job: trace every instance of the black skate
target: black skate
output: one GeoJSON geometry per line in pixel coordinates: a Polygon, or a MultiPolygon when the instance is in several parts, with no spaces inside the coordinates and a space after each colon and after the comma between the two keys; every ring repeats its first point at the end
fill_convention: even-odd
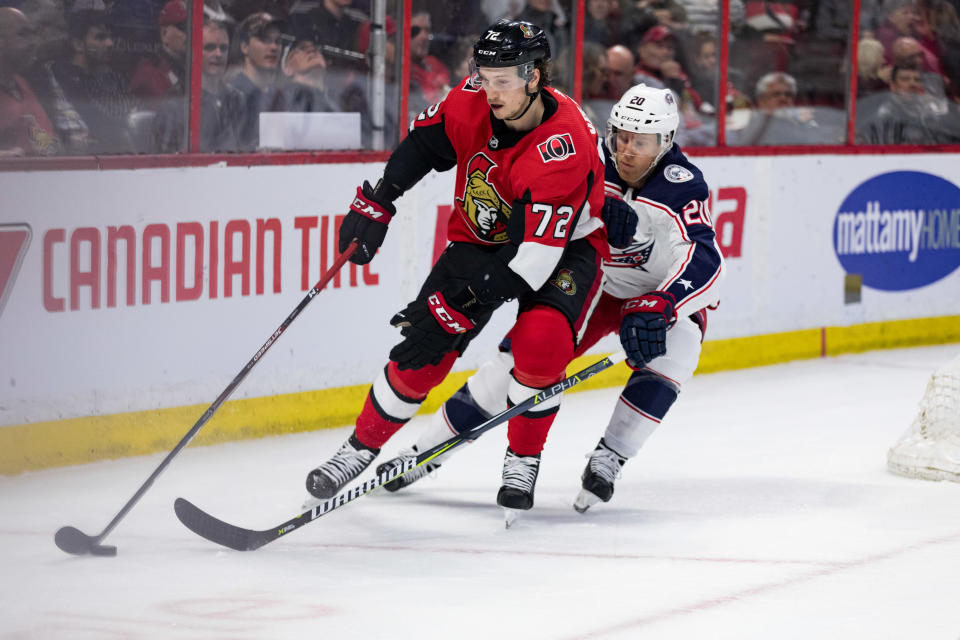
{"type": "MultiPolygon", "coordinates": [[[[399,477],[383,485],[383,488],[390,492],[395,492],[414,483],[438,469],[441,465],[433,461],[430,461],[416,467],[399,477]]],[[[419,452],[415,444],[413,447],[401,450],[396,457],[378,466],[376,471],[378,475],[385,473],[394,467],[403,467],[405,463],[411,460],[415,460],[419,452]]]]}
{"type": "Polygon", "coordinates": [[[626,460],[606,445],[605,440],[601,439],[594,451],[589,456],[589,460],[582,475],[582,488],[574,503],[574,509],[580,513],[584,512],[591,506],[601,501],[608,502],[614,493],[614,482],[619,476],[626,460]]]}
{"type": "Polygon", "coordinates": [[[541,454],[522,456],[515,453],[508,447],[504,460],[503,471],[503,483],[497,495],[497,504],[504,508],[505,524],[508,529],[518,517],[520,512],[531,509],[534,504],[534,490],[541,458],[541,454]]]}
{"type": "Polygon", "coordinates": [[[306,487],[311,496],[321,500],[333,497],[346,485],[355,478],[372,463],[380,449],[371,449],[360,443],[354,433],[341,447],[333,457],[316,468],[309,473],[306,480],[306,487]]]}

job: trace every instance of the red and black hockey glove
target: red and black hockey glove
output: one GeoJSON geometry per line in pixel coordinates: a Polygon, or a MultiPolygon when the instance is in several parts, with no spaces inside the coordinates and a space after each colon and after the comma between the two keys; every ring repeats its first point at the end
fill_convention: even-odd
{"type": "Polygon", "coordinates": [[[418,369],[428,365],[438,364],[446,354],[458,349],[468,334],[477,324],[473,313],[465,311],[465,307],[480,311],[481,306],[467,287],[448,297],[439,290],[411,303],[403,310],[394,315],[390,322],[394,327],[400,327],[404,340],[390,351],[390,359],[397,363],[399,369],[418,369]]]}
{"type": "Polygon", "coordinates": [[[628,365],[635,369],[641,368],[657,357],[663,356],[666,352],[666,332],[676,321],[674,295],[663,291],[653,291],[648,294],[627,300],[621,308],[620,341],[627,355],[628,365]]]}
{"type": "Polygon", "coordinates": [[[638,217],[636,211],[627,203],[619,198],[606,196],[601,215],[607,231],[609,244],[614,247],[622,249],[628,247],[632,242],[638,226],[638,217]]]}
{"type": "Polygon", "coordinates": [[[354,238],[358,238],[358,247],[350,258],[351,262],[363,265],[371,261],[384,240],[390,221],[397,211],[393,204],[378,197],[368,181],[364,181],[362,187],[358,187],[356,196],[339,230],[339,249],[342,254],[354,238]]]}

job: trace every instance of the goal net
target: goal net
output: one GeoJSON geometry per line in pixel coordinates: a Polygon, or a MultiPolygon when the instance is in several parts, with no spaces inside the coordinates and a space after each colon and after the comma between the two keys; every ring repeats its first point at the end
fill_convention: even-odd
{"type": "Polygon", "coordinates": [[[939,369],[930,379],[920,404],[918,413],[909,429],[888,452],[888,467],[890,471],[899,475],[930,480],[948,480],[960,482],[960,354],[939,369]]]}

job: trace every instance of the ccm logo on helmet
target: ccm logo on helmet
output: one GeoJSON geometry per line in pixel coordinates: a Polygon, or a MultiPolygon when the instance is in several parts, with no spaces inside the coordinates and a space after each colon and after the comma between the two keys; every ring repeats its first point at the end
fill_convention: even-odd
{"type": "Polygon", "coordinates": [[[562,160],[571,155],[575,155],[575,151],[571,135],[567,133],[552,136],[542,143],[538,145],[538,149],[542,158],[545,163],[555,160],[562,160]]]}

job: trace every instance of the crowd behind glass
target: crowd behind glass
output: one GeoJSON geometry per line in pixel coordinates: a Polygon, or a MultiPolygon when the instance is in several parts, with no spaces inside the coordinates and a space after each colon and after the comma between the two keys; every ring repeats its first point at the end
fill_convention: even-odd
{"type": "MultiPolygon", "coordinates": [[[[629,86],[640,82],[674,91],[682,116],[678,142],[685,147],[716,146],[718,110],[724,108],[726,145],[824,145],[848,143],[852,0],[729,1],[730,36],[726,86],[720,91],[719,0],[586,0],[582,57],[582,106],[601,128],[612,105],[629,86]]],[[[190,31],[185,0],[0,0],[0,156],[177,153],[187,151],[190,31]]],[[[203,76],[198,152],[271,151],[261,140],[260,113],[359,113],[359,146],[370,149],[375,118],[372,109],[370,0],[205,0],[201,44],[196,48],[203,76]]],[[[960,0],[862,0],[857,44],[855,144],[960,144],[960,0]]],[[[554,56],[553,85],[572,94],[574,59],[572,0],[414,0],[410,23],[408,119],[440,99],[466,75],[472,45],[486,25],[503,16],[534,22],[547,30],[554,56]]],[[[400,64],[399,1],[387,2],[383,136],[388,150],[398,141],[400,64]]]]}

